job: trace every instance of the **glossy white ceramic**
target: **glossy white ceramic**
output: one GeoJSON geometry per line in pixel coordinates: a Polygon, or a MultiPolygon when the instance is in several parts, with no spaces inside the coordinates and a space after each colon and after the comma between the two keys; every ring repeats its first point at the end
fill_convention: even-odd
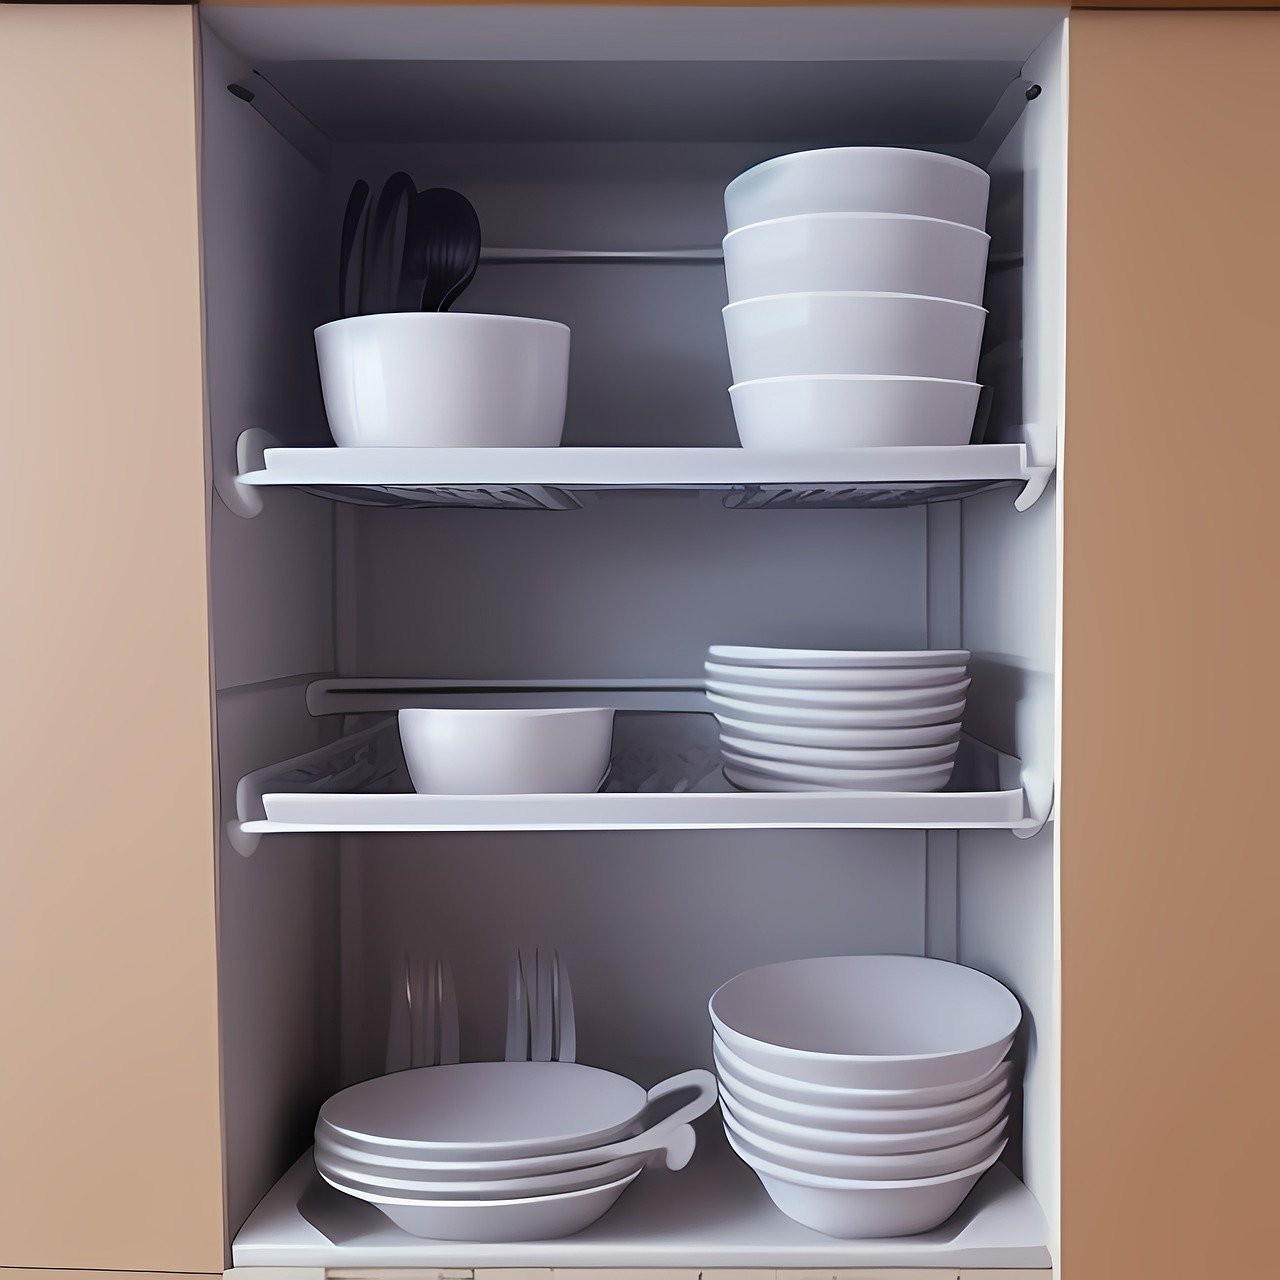
{"type": "Polygon", "coordinates": [[[399,726],[407,767],[416,791],[421,794],[487,794],[580,793],[597,791],[609,764],[614,712],[605,708],[505,709],[412,708],[399,711],[399,726]]]}
{"type": "Polygon", "coordinates": [[[754,740],[763,746],[788,745],[813,749],[864,749],[899,748],[958,743],[961,728],[960,721],[944,724],[897,728],[829,728],[748,721],[717,711],[716,718],[723,733],[742,739],[754,740]]]}
{"type": "Polygon", "coordinates": [[[750,970],[726,982],[713,995],[708,1005],[715,1030],[736,1054],[762,1069],[817,1083],[866,1088],[901,1088],[942,1085],[968,1080],[993,1068],[1005,1055],[1022,1015],[1018,999],[999,982],[978,970],[936,959],[898,954],[797,959],[750,970]]]}
{"type": "Polygon", "coordinates": [[[980,387],[976,382],[904,377],[825,375],[771,378],[733,384],[729,390],[740,442],[747,449],[776,450],[966,445],[970,442],[980,387]]]}
{"type": "Polygon", "coordinates": [[[753,166],[730,182],[725,191],[726,218],[730,231],[762,220],[799,214],[852,211],[910,214],[946,219],[979,228],[985,226],[990,180],[986,171],[966,161],[940,153],[906,148],[865,146],[818,149],[782,155],[753,166]]]}
{"type": "Polygon", "coordinates": [[[980,307],[947,299],[895,293],[813,292],[755,297],[731,304],[722,311],[734,382],[793,375],[852,374],[891,374],[971,381],[975,380],[987,312],[980,307]]]}
{"type": "Polygon", "coordinates": [[[707,661],[703,666],[708,677],[730,682],[776,688],[799,688],[844,691],[886,689],[900,690],[930,688],[952,683],[966,676],[966,664],[951,664],[932,667],[835,668],[775,667],[707,661]]]}
{"type": "Polygon", "coordinates": [[[958,742],[935,746],[895,749],[832,749],[801,747],[783,743],[777,744],[723,734],[719,738],[727,757],[740,758],[745,767],[752,767],[749,760],[820,768],[871,769],[917,768],[951,762],[958,748],[958,742]]]}
{"type": "Polygon", "coordinates": [[[814,669],[867,668],[930,668],[967,665],[971,655],[968,650],[855,650],[788,648],[714,644],[707,649],[710,660],[735,665],[767,668],[810,668],[814,669]]]}
{"type": "Polygon", "coordinates": [[[985,232],[951,221],[886,214],[837,213],[782,218],[751,224],[724,237],[723,250],[729,303],[737,303],[751,298],[809,292],[883,292],[942,298],[978,305],[983,302],[989,241],[985,232]]]}
{"type": "Polygon", "coordinates": [[[904,792],[928,792],[942,789],[952,773],[951,763],[912,768],[892,769],[855,768],[836,769],[797,765],[745,756],[721,747],[727,773],[734,785],[751,790],[777,790],[780,782],[798,789],[817,789],[847,791],[904,792]]]}
{"type": "Polygon", "coordinates": [[[742,684],[708,677],[705,683],[708,690],[721,696],[789,708],[847,710],[866,710],[928,707],[955,700],[963,696],[970,682],[967,677],[944,685],[911,689],[825,689],[791,688],[759,684],[742,684]]]}
{"type": "Polygon", "coordinates": [[[315,336],[325,408],[334,442],[344,447],[554,447],[560,443],[566,405],[570,332],[565,325],[547,320],[456,312],[413,312],[349,317],[319,327],[315,336]]]}
{"type": "Polygon", "coordinates": [[[929,707],[885,709],[843,709],[783,707],[759,701],[725,697],[708,691],[707,701],[714,711],[722,712],[739,721],[759,724],[846,730],[866,730],[897,729],[922,726],[949,725],[963,714],[965,703],[963,698],[929,707]]]}

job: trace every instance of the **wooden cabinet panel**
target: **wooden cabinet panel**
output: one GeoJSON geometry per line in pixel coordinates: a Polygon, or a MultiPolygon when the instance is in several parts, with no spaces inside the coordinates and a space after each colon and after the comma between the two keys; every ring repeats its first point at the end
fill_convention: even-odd
{"type": "Polygon", "coordinates": [[[1275,790],[1267,717],[1274,714],[1276,394],[1280,99],[1280,14],[1074,14],[1071,20],[1067,440],[1065,458],[1064,744],[1061,804],[1064,1040],[1063,1276],[1085,1280],[1265,1275],[1275,1271],[1271,1239],[1274,1142],[1276,840],[1267,797],[1275,790]]]}
{"type": "Polygon", "coordinates": [[[1,669],[3,884],[0,892],[0,1081],[5,1133],[0,1143],[0,1263],[16,1267],[220,1271],[224,1262],[219,1106],[204,437],[197,225],[193,15],[190,7],[0,5],[0,252],[4,252],[0,347],[4,496],[0,503],[1,669]]]}

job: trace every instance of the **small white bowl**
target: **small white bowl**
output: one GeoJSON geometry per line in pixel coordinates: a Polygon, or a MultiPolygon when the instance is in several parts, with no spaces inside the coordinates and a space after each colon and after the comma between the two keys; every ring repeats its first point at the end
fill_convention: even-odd
{"type": "Polygon", "coordinates": [[[614,711],[604,708],[502,709],[402,709],[397,716],[406,763],[415,789],[420,794],[483,794],[584,793],[597,791],[609,765],[614,711]]]}
{"type": "Polygon", "coordinates": [[[858,375],[818,375],[770,378],[734,384],[729,390],[741,445],[747,449],[776,450],[962,445],[970,443],[981,385],[973,382],[913,377],[858,375]]]}
{"type": "Polygon", "coordinates": [[[783,294],[835,292],[895,293],[946,299],[977,305],[982,304],[990,239],[984,232],[959,223],[926,218],[874,213],[833,213],[774,219],[742,227],[724,238],[723,247],[729,303],[783,294]]]}
{"type": "Polygon", "coordinates": [[[734,383],[780,376],[843,374],[902,375],[972,381],[976,376],[986,316],[984,308],[952,300],[896,293],[842,292],[808,292],[750,298],[722,309],[734,383]]]}
{"type": "Polygon", "coordinates": [[[750,970],[726,982],[710,997],[709,1010],[716,1031],[734,1053],[760,1068],[814,1083],[873,1089],[935,1086],[967,1081],[995,1067],[1005,1056],[1022,1016],[1018,999],[999,982],[978,970],[931,958],[898,955],[824,957],[789,961],[750,970]]]}
{"type": "Polygon", "coordinates": [[[531,318],[461,313],[418,312],[349,317],[320,326],[315,334],[324,404],[334,442],[341,447],[555,447],[560,443],[566,407],[570,334],[568,327],[558,322],[531,318]]]}
{"type": "Polygon", "coordinates": [[[946,1221],[959,1208],[982,1174],[998,1160],[1004,1144],[985,1160],[960,1172],[928,1179],[873,1181],[811,1177],[745,1154],[729,1134],[730,1145],[753,1170],[778,1208],[793,1220],[831,1237],[850,1239],[871,1239],[914,1235],[928,1231],[946,1221]]]}
{"type": "Polygon", "coordinates": [[[731,182],[725,190],[726,217],[730,230],[763,220],[799,214],[853,211],[910,214],[951,220],[979,228],[985,225],[991,179],[985,170],[957,158],[924,150],[888,147],[843,147],[804,151],[776,157],[750,168],[731,182]]]}

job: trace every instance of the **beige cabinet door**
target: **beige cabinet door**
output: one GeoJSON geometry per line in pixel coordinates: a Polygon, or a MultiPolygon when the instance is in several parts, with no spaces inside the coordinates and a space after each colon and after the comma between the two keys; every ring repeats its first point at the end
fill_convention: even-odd
{"type": "Polygon", "coordinates": [[[4,5],[0,5],[0,518],[0,795],[0,1113],[0,1264],[13,1267],[217,1271],[224,1265],[216,1009],[213,811],[206,573],[206,505],[197,224],[193,9],[178,7],[4,5]]]}
{"type": "Polygon", "coordinates": [[[1274,1218],[1277,892],[1276,777],[1271,729],[1276,710],[1276,505],[1280,267],[1280,13],[1075,13],[1071,16],[1067,441],[1065,455],[1064,743],[1061,806],[1064,1003],[1064,1154],[1062,1274],[1069,1280],[1262,1276],[1275,1273],[1274,1245],[1261,1237],[1274,1218]]]}

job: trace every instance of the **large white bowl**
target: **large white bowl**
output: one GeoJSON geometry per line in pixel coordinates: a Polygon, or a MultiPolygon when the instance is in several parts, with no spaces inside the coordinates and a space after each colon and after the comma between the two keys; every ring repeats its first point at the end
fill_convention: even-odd
{"type": "Polygon", "coordinates": [[[981,307],[952,300],[894,293],[810,292],[752,298],[728,305],[723,312],[730,362],[735,382],[791,375],[846,374],[892,374],[972,381],[976,376],[986,315],[981,307]]]}
{"type": "Polygon", "coordinates": [[[391,1221],[410,1234],[421,1238],[486,1242],[505,1242],[553,1239],[578,1233],[607,1212],[639,1173],[633,1173],[617,1181],[596,1187],[545,1196],[497,1200],[419,1200],[385,1195],[332,1182],[337,1190],[375,1204],[391,1221]]]}
{"type": "Polygon", "coordinates": [[[935,668],[941,666],[967,665],[971,656],[970,651],[917,649],[880,651],[788,648],[713,644],[707,649],[710,660],[734,665],[760,667],[765,669],[786,668],[836,669],[841,668],[873,669],[884,668],[935,668]]]}
{"type": "Polygon", "coordinates": [[[733,384],[729,390],[741,446],[750,449],[775,450],[964,445],[970,442],[981,385],[966,381],[871,375],[817,375],[763,379],[733,384]]]}
{"type": "Polygon", "coordinates": [[[963,714],[966,700],[962,697],[951,702],[928,707],[872,709],[843,709],[784,707],[759,701],[724,697],[713,692],[707,692],[707,701],[713,708],[741,721],[767,725],[833,728],[845,730],[871,730],[908,728],[920,726],[949,725],[963,714]]]}
{"type": "Polygon", "coordinates": [[[943,685],[920,688],[890,689],[838,689],[786,688],[762,684],[741,684],[710,677],[705,680],[706,689],[723,697],[789,708],[859,710],[929,707],[956,700],[964,695],[970,683],[967,677],[943,685]]]}
{"type": "Polygon", "coordinates": [[[727,1133],[734,1138],[742,1154],[766,1160],[783,1168],[808,1174],[845,1179],[880,1181],[936,1177],[956,1172],[982,1160],[1004,1145],[1005,1119],[1000,1119],[992,1128],[973,1139],[953,1146],[917,1152],[862,1155],[807,1149],[773,1141],[752,1131],[725,1106],[721,1114],[727,1133]]]}
{"type": "Polygon", "coordinates": [[[958,223],[918,217],[862,213],[834,213],[775,219],[747,225],[725,237],[723,247],[729,303],[782,294],[825,292],[897,293],[947,299],[978,305],[983,299],[990,238],[984,232],[958,223]]]}
{"type": "Polygon", "coordinates": [[[566,325],[548,320],[451,312],[422,312],[349,317],[321,326],[315,333],[324,403],[334,441],[342,447],[554,447],[560,443],[566,406],[570,334],[566,325]]]}
{"type": "Polygon", "coordinates": [[[407,767],[416,792],[424,794],[486,794],[579,793],[597,791],[609,764],[614,711],[604,708],[500,709],[411,708],[399,711],[399,727],[407,767]]]}
{"type": "Polygon", "coordinates": [[[875,1089],[943,1085],[971,1079],[991,1069],[1005,1056],[1022,1016],[1018,1000],[1006,987],[982,972],[949,962],[917,956],[869,955],[793,960],[750,970],[726,982],[712,995],[708,1008],[717,1033],[737,1055],[766,1070],[817,1083],[875,1089]]]}
{"type": "Polygon", "coordinates": [[[804,668],[766,667],[708,661],[703,665],[707,675],[716,679],[775,688],[850,690],[892,689],[901,690],[930,688],[951,683],[966,677],[967,666],[962,664],[927,667],[869,668],[804,668]]]}
{"type": "Polygon", "coordinates": [[[836,769],[893,769],[922,767],[950,763],[958,749],[958,740],[943,745],[897,749],[832,749],[801,747],[785,744],[771,744],[721,733],[720,742],[723,749],[747,760],[836,769]]]}
{"type": "Polygon", "coordinates": [[[794,1220],[817,1231],[837,1238],[866,1239],[907,1236],[926,1232],[946,1221],[960,1206],[983,1173],[998,1160],[1003,1144],[987,1159],[957,1173],[928,1179],[874,1181],[825,1178],[802,1174],[742,1152],[730,1134],[729,1143],[753,1170],[778,1208],[794,1220]]]}
{"type": "MultiPolygon", "coordinates": [[[[788,1102],[805,1107],[833,1109],[837,1117],[844,1111],[875,1111],[882,1108],[915,1110],[970,1102],[996,1086],[1008,1089],[1014,1065],[1006,1060],[978,1077],[952,1084],[920,1088],[892,1089],[863,1089],[816,1084],[761,1069],[740,1057],[717,1035],[713,1035],[713,1057],[722,1085],[728,1080],[736,1091],[756,1090],[766,1101],[779,1107],[778,1114],[786,1119],[795,1119],[785,1110],[788,1102]]],[[[831,1111],[824,1111],[814,1119],[797,1123],[829,1125],[831,1111]]],[[[919,1128],[936,1128],[960,1122],[945,1119],[933,1125],[926,1123],[919,1128]]]]}
{"type": "Polygon", "coordinates": [[[985,225],[990,183],[989,174],[975,165],[947,155],[913,149],[886,147],[842,147],[799,152],[776,157],[757,165],[735,178],[725,190],[726,219],[731,230],[764,220],[798,214],[853,211],[911,214],[946,219],[980,228],[985,225]]]}
{"type": "Polygon", "coordinates": [[[790,745],[813,749],[861,749],[906,748],[959,742],[961,722],[898,728],[828,728],[755,722],[716,712],[716,718],[723,734],[756,741],[763,747],[790,745]]]}

